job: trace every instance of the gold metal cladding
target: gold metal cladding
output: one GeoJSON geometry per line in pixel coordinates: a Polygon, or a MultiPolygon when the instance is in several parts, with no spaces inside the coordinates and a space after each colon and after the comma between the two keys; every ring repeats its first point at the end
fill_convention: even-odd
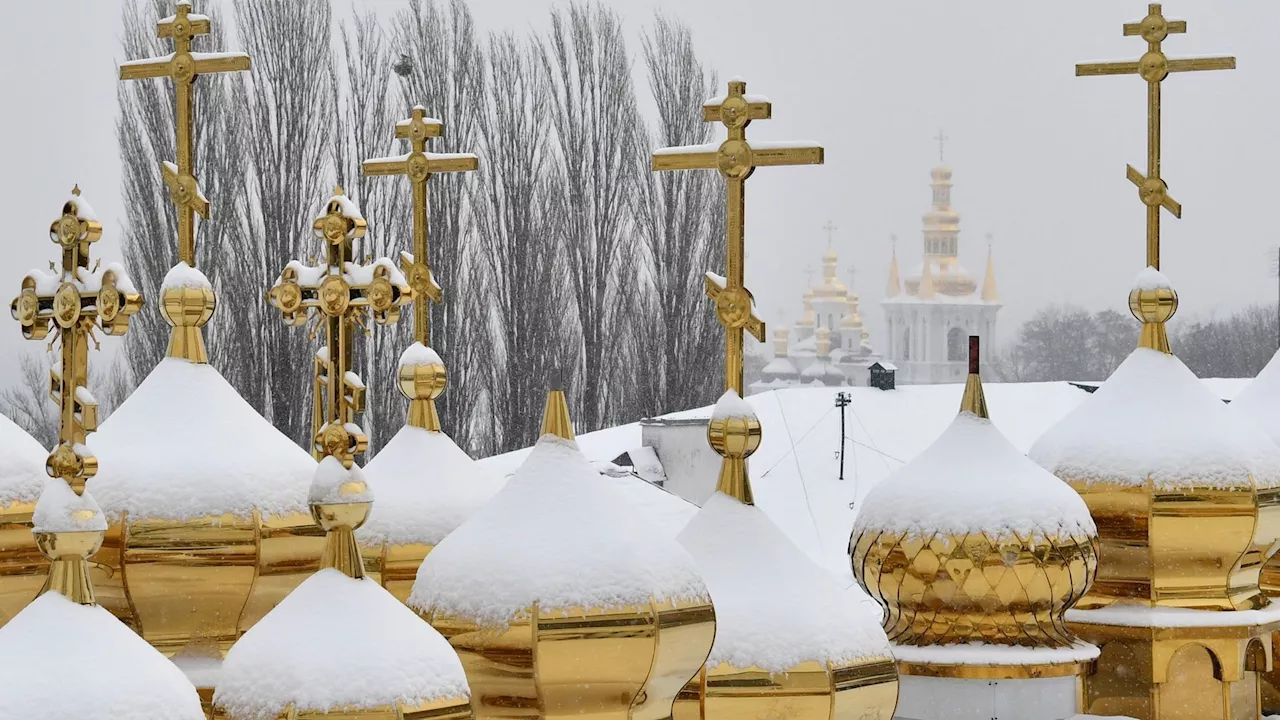
{"type": "Polygon", "coordinates": [[[554,435],[566,440],[574,440],[575,437],[565,394],[562,390],[550,390],[544,408],[544,415],[540,435],[554,435]]]}
{"type": "Polygon", "coordinates": [[[424,560],[435,546],[431,544],[421,543],[395,544],[383,543],[378,545],[361,547],[365,575],[375,580],[402,603],[406,603],[416,580],[418,570],[424,560]]]}
{"type": "Polygon", "coordinates": [[[1162,490],[1149,483],[1139,486],[1077,481],[1066,475],[1062,477],[1084,498],[1098,529],[1100,543],[1098,579],[1077,607],[1085,610],[1104,607],[1118,601],[1136,601],[1144,604],[1212,610],[1249,610],[1268,605],[1259,585],[1262,567],[1274,554],[1273,542],[1280,534],[1280,489],[1194,487],[1162,490]]]}
{"type": "Polygon", "coordinates": [[[266,518],[256,515],[245,519],[231,515],[209,516],[183,521],[125,518],[111,523],[91,573],[100,603],[169,657],[184,649],[221,657],[241,633],[253,625],[300,583],[317,570],[325,536],[308,515],[302,513],[266,518]]]}
{"type": "Polygon", "coordinates": [[[208,363],[208,357],[201,329],[212,316],[216,308],[216,300],[213,291],[206,287],[172,287],[161,290],[161,315],[172,328],[166,354],[170,358],[180,358],[195,363],[208,363]]]}
{"type": "Polygon", "coordinates": [[[176,107],[176,163],[162,163],[162,175],[178,212],[178,259],[196,268],[194,215],[198,213],[206,219],[209,215],[209,204],[199,189],[195,174],[193,84],[199,75],[250,70],[250,57],[241,53],[220,53],[216,54],[192,53],[191,44],[195,36],[211,33],[211,24],[208,18],[191,19],[189,3],[178,2],[171,20],[157,23],[157,37],[173,39],[174,53],[166,57],[125,62],[120,65],[120,79],[127,80],[168,77],[174,84],[176,107]]]}
{"type": "Polygon", "coordinates": [[[1186,22],[1164,19],[1160,4],[1149,4],[1149,13],[1142,21],[1124,24],[1124,36],[1140,36],[1147,44],[1147,52],[1136,62],[1076,64],[1076,76],[1121,75],[1139,75],[1148,85],[1148,162],[1145,176],[1131,166],[1127,166],[1126,177],[1137,187],[1140,200],[1146,208],[1146,231],[1147,265],[1158,270],[1160,266],[1160,211],[1163,207],[1176,217],[1181,218],[1181,205],[1168,195],[1167,186],[1161,176],[1161,82],[1172,72],[1235,69],[1235,57],[1226,57],[1168,60],[1162,50],[1162,42],[1170,34],[1186,32],[1186,22]]]}
{"type": "Polygon", "coordinates": [[[417,342],[429,347],[430,339],[430,302],[442,303],[442,290],[435,282],[430,266],[428,247],[428,181],[434,173],[475,171],[478,167],[478,159],[472,155],[460,154],[433,155],[426,152],[427,139],[444,136],[444,125],[437,120],[425,117],[425,108],[417,106],[412,109],[410,118],[397,124],[394,137],[409,140],[412,152],[402,157],[369,159],[362,164],[363,174],[371,176],[404,175],[409,178],[412,188],[413,236],[413,260],[405,259],[403,269],[413,290],[414,306],[414,335],[417,342]]]}
{"type": "MultiPolygon", "coordinates": [[[[291,706],[277,716],[276,720],[465,720],[472,717],[470,703],[464,698],[446,698],[413,705],[401,702],[391,705],[382,705],[367,707],[346,706],[327,710],[313,710],[291,706]]],[[[218,718],[236,719],[216,711],[213,717],[218,718]]]]}
{"type": "Polygon", "coordinates": [[[49,562],[37,546],[32,530],[32,515],[34,511],[34,502],[14,502],[0,508],[0,628],[38,595],[47,575],[49,562]]]}
{"type": "Polygon", "coordinates": [[[709,602],[678,603],[654,601],[643,606],[608,609],[580,608],[539,612],[536,606],[503,627],[483,627],[465,620],[426,612],[425,617],[448,639],[461,658],[472,693],[472,706],[477,718],[541,718],[590,716],[605,720],[661,720],[671,717],[673,704],[705,662],[714,636],[714,612],[709,602]]]}
{"type": "Polygon", "coordinates": [[[978,532],[956,536],[939,533],[917,536],[871,530],[850,539],[852,571],[862,588],[885,609],[883,625],[890,640],[901,645],[924,646],[973,642],[1012,646],[1055,648],[1068,647],[1076,641],[1062,614],[1085,595],[1098,569],[1098,543],[1093,539],[1034,535],[997,537],[978,532]]]}
{"type": "Polygon", "coordinates": [[[761,425],[755,416],[743,417],[713,418],[708,424],[707,433],[708,441],[714,451],[723,457],[721,468],[716,490],[730,496],[747,505],[753,505],[754,501],[747,471],[746,459],[757,450],[761,441],[761,425]]]}
{"type": "Polygon", "coordinates": [[[1145,289],[1136,288],[1130,291],[1129,306],[1132,314],[1143,324],[1139,339],[1139,346],[1171,354],[1165,323],[1175,314],[1178,306],[1178,297],[1172,288],[1157,288],[1145,289]]]}
{"type": "Polygon", "coordinates": [[[1092,671],[1093,660],[1070,661],[1059,663],[972,665],[945,665],[921,662],[908,662],[899,660],[896,664],[901,675],[972,680],[1028,679],[1082,676],[1092,671]]]}
{"type": "Polygon", "coordinates": [[[49,575],[40,593],[50,590],[57,591],[68,599],[79,604],[92,605],[96,604],[93,587],[90,580],[86,559],[94,555],[102,544],[104,533],[100,531],[79,531],[75,532],[34,532],[35,542],[41,551],[50,560],[49,575]]]}
{"type": "Polygon", "coordinates": [[[338,197],[344,194],[339,186],[322,214],[312,224],[315,236],[323,242],[326,253],[323,271],[315,282],[301,282],[293,268],[285,268],[275,286],[267,294],[268,303],[279,310],[287,325],[304,325],[308,316],[317,320],[324,332],[325,351],[314,357],[312,451],[316,460],[331,454],[350,469],[355,457],[367,448],[368,440],[355,424],[357,416],[365,407],[365,386],[354,370],[353,352],[354,336],[368,317],[380,326],[398,322],[400,308],[410,302],[413,293],[409,287],[392,281],[389,269],[381,265],[374,268],[368,282],[358,284],[351,281],[350,274],[353,269],[368,269],[355,261],[351,241],[366,234],[366,222],[357,214],[348,214],[338,197]]]}
{"type": "Polygon", "coordinates": [[[441,395],[447,385],[447,374],[445,366],[441,363],[428,363],[430,364],[402,365],[398,368],[397,377],[400,391],[410,401],[407,421],[410,426],[425,429],[432,432],[441,432],[441,424],[434,400],[441,395]]]}
{"type": "Polygon", "coordinates": [[[1259,717],[1259,676],[1274,667],[1270,637],[1280,622],[1261,626],[1190,628],[1140,628],[1072,622],[1072,630],[1101,649],[1094,663],[1094,672],[1085,677],[1082,713],[1107,716],[1120,714],[1144,720],[1233,720],[1259,717]]]}
{"type": "MultiPolygon", "coordinates": [[[[320,561],[321,568],[333,568],[354,579],[361,579],[365,577],[363,560],[354,533],[367,519],[372,503],[367,501],[352,502],[314,503],[310,506],[313,519],[317,525],[326,532],[326,542],[320,561]]],[[[369,488],[363,481],[351,480],[339,487],[339,494],[343,496],[357,496],[365,494],[369,488]]]]}
{"type": "Polygon", "coordinates": [[[898,692],[898,673],[891,658],[882,656],[837,666],[815,662],[806,662],[779,673],[770,673],[755,667],[739,668],[723,663],[707,669],[705,676],[705,717],[720,720],[752,720],[774,717],[804,720],[890,720],[896,708],[898,692]]]}
{"type": "Polygon", "coordinates": [[[703,122],[720,122],[727,128],[727,138],[716,151],[675,154],[655,153],[652,158],[652,170],[717,169],[726,181],[727,203],[727,270],[724,287],[708,279],[705,292],[716,305],[717,318],[726,329],[726,387],[743,396],[743,330],[748,330],[760,343],[765,341],[765,323],[754,314],[751,294],[744,286],[744,243],[745,183],[756,167],[823,164],[824,148],[810,145],[783,147],[771,144],[765,149],[751,147],[746,138],[746,128],[752,120],[770,119],[772,105],[767,101],[747,99],[745,81],[730,81],[726,97],[717,104],[703,106],[703,122]]]}
{"type": "Polygon", "coordinates": [[[960,407],[961,412],[967,412],[984,419],[990,419],[980,377],[980,340],[978,336],[969,336],[968,363],[968,373],[960,407]]]}

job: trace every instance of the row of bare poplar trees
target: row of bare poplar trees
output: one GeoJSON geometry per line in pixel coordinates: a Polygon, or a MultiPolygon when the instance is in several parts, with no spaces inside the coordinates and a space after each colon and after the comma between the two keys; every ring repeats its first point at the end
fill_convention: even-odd
{"type": "MultiPolygon", "coordinates": [[[[323,254],[309,226],[336,183],[359,202],[370,226],[359,255],[392,256],[410,248],[410,190],[404,178],[363,178],[358,169],[363,158],[405,152],[393,138],[393,125],[418,103],[447,124],[433,151],[478,153],[479,172],[434,176],[430,189],[430,260],[446,299],[432,309],[433,344],[448,364],[450,383],[440,407],[448,431],[463,446],[479,456],[524,446],[535,440],[546,388],[558,378],[569,391],[580,432],[714,401],[720,383],[722,335],[702,294],[702,273],[723,266],[723,193],[713,172],[651,174],[648,161],[654,147],[709,142],[713,129],[700,121],[700,103],[716,92],[714,74],[698,60],[688,28],[659,16],[643,29],[638,73],[619,16],[597,4],[553,9],[546,34],[480,33],[464,0],[416,0],[394,17],[335,18],[328,0],[235,0],[229,19],[211,2],[198,9],[214,16],[215,33],[198,50],[245,50],[253,59],[253,72],[200,78],[197,94],[197,176],[212,204],[211,218],[198,227],[198,264],[216,285],[220,306],[207,331],[212,362],[252,405],[285,433],[303,443],[309,431],[312,346],[304,330],[286,327],[262,295],[289,260],[323,254]],[[641,116],[635,75],[644,75],[657,111],[651,123],[641,116]]],[[[175,214],[156,167],[174,154],[172,85],[153,81],[120,84],[118,135],[124,166],[125,252],[142,293],[152,300],[175,257],[175,214]]],[[[396,357],[411,341],[411,316],[394,328],[375,328],[361,355],[375,449],[401,425],[405,405],[393,382],[396,357]]],[[[164,355],[167,330],[152,301],[129,335],[114,393],[123,397],[164,355]]],[[[171,13],[171,0],[138,0],[125,5],[123,43],[127,59],[170,53],[154,31],[157,18],[171,13]]]]}

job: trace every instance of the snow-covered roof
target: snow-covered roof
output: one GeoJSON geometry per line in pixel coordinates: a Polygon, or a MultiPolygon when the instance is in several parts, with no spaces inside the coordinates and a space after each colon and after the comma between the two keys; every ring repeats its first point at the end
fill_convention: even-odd
{"type": "Polygon", "coordinates": [[[365,467],[365,476],[379,499],[373,506],[367,521],[356,533],[361,544],[401,544],[422,543],[434,545],[455,529],[499,491],[501,481],[469,456],[447,434],[405,425],[365,467]]]}
{"type": "Polygon", "coordinates": [[[45,471],[45,462],[49,453],[37,441],[7,417],[0,413],[0,510],[14,503],[31,503],[38,498],[48,477],[45,471]]]}
{"type": "Polygon", "coordinates": [[[301,709],[324,711],[339,707],[368,708],[402,703],[417,705],[437,699],[470,697],[460,660],[448,642],[435,630],[371,579],[353,579],[329,567],[309,577],[234,644],[226,656],[214,696],[215,704],[241,720],[274,720],[290,703],[301,709]]]}
{"type": "Polygon", "coordinates": [[[718,492],[710,498],[678,537],[695,559],[715,605],[717,624],[715,642],[706,665],[725,663],[741,668],[754,666],[779,673],[806,661],[829,662],[838,666],[858,659],[891,656],[887,639],[880,625],[880,615],[844,592],[836,580],[813,563],[759,510],[718,492]]]}
{"type": "Polygon", "coordinates": [[[81,720],[88,718],[109,718],[113,720],[203,720],[204,714],[195,688],[175,665],[101,606],[76,604],[56,592],[45,592],[0,628],[0,666],[3,670],[3,690],[0,694],[0,719],[81,720]]]}
{"type": "Polygon", "coordinates": [[[627,498],[608,482],[583,458],[575,443],[549,435],[541,438],[522,466],[495,497],[437,545],[421,566],[408,602],[411,607],[459,616],[484,624],[504,624],[537,603],[542,611],[576,607],[614,607],[647,603],[651,599],[698,600],[706,597],[706,590],[689,555],[671,538],[658,536],[628,507],[627,498]]]}
{"type": "Polygon", "coordinates": [[[1228,411],[1235,416],[1257,425],[1273,442],[1280,444],[1280,365],[1280,352],[1277,352],[1256,377],[1237,393],[1228,407],[1228,411]]]}
{"type": "Polygon", "coordinates": [[[88,483],[109,518],[128,511],[130,517],[181,520],[228,513],[249,518],[255,508],[267,515],[307,512],[306,497],[316,465],[311,456],[260,416],[212,366],[166,357],[88,440],[102,468],[88,483]]]}
{"type": "Polygon", "coordinates": [[[990,420],[962,411],[936,441],[868,494],[855,524],[854,535],[870,530],[929,537],[934,533],[957,536],[969,533],[985,533],[994,540],[1019,536],[1070,538],[1083,540],[1097,532],[1084,500],[1064,482],[1037,465],[1010,444],[990,420]]]}
{"type": "Polygon", "coordinates": [[[797,369],[791,361],[786,357],[776,357],[764,366],[761,372],[762,376],[768,377],[777,376],[794,377],[797,373],[797,369]]]}
{"type": "Polygon", "coordinates": [[[1280,484],[1280,449],[1259,429],[1231,411],[1175,356],[1142,347],[1135,350],[1088,400],[1042,436],[1029,451],[1032,459],[1058,476],[1075,481],[1141,485],[1150,480],[1160,489],[1193,486],[1230,487],[1273,487],[1280,484]]]}

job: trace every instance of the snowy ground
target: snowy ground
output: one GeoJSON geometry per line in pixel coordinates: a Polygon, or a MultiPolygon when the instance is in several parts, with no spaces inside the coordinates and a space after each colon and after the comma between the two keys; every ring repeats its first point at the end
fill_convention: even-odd
{"type": "MultiPolygon", "coordinates": [[[[846,555],[848,538],[860,499],[875,485],[927,447],[947,427],[958,411],[963,385],[902,386],[890,393],[871,388],[826,388],[777,390],[747,397],[763,424],[763,442],[751,461],[751,475],[757,503],[803,551],[850,586],[854,583],[846,555]],[[838,481],[840,432],[840,413],[833,403],[837,391],[853,394],[846,416],[845,481],[838,481]]],[[[1067,382],[985,384],[985,392],[993,423],[1024,453],[1041,434],[1090,395],[1067,382]]],[[[639,422],[580,435],[577,442],[590,460],[609,460],[642,444],[639,422]]],[[[509,474],[525,459],[527,448],[480,461],[500,476],[509,474]]],[[[1204,383],[1223,399],[1231,399],[1249,379],[1207,379],[1204,383]]],[[[663,416],[667,418],[710,417],[709,407],[663,416]]]]}

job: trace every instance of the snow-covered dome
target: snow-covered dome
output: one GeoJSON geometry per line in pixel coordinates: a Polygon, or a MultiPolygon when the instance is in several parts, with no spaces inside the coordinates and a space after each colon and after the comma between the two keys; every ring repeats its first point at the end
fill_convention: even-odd
{"type": "Polygon", "coordinates": [[[236,638],[316,568],[322,541],[306,509],[306,492],[316,465],[311,456],[260,416],[207,361],[200,327],[213,314],[213,292],[199,271],[181,264],[167,277],[161,300],[162,313],[172,326],[168,355],[88,441],[103,469],[88,482],[111,522],[125,526],[108,534],[107,548],[94,567],[95,583],[104,590],[102,604],[139,631],[143,637],[167,654],[186,651],[219,658],[236,638]],[[198,552],[199,562],[192,562],[192,548],[217,548],[216,552],[198,552]],[[181,575],[171,571],[176,564],[185,568],[181,575]]]}
{"type": "Polygon", "coordinates": [[[1280,352],[1277,352],[1267,364],[1249,384],[1237,394],[1228,406],[1228,411],[1232,414],[1255,424],[1275,443],[1280,445],[1280,352]]]}
{"type": "Polygon", "coordinates": [[[1098,523],[1103,557],[1128,557],[1141,549],[1149,559],[1140,564],[1103,562],[1093,589],[1079,607],[1090,609],[1137,598],[1143,604],[1225,610],[1254,609],[1267,604],[1258,587],[1260,569],[1275,538],[1272,524],[1280,517],[1280,499],[1266,490],[1280,485],[1280,449],[1255,425],[1229,409],[1169,350],[1164,324],[1177,310],[1177,297],[1165,276],[1149,267],[1137,277],[1129,299],[1132,312],[1144,323],[1139,346],[1095,393],[1041,437],[1031,448],[1029,457],[1080,491],[1098,523]],[[1213,532],[1214,542],[1188,546],[1182,538],[1213,532]]]}
{"type": "MultiPolygon", "coordinates": [[[[373,550],[366,562],[377,563],[383,586],[403,600],[407,598],[419,566],[430,550],[491,498],[503,484],[461,449],[445,432],[415,425],[415,408],[410,409],[410,420],[368,464],[364,472],[380,500],[356,535],[362,546],[373,550]]],[[[437,353],[416,342],[400,357],[401,388],[413,403],[425,404],[431,394],[443,388],[444,369],[437,353]]]]}
{"type": "MultiPolygon", "coordinates": [[[[1087,506],[1075,490],[1021,454],[990,421],[978,371],[978,338],[970,337],[970,371],[958,416],[936,441],[867,495],[853,527],[849,547],[853,573],[866,592],[885,608],[884,628],[898,646],[935,646],[974,643],[1035,648],[1074,649],[1081,643],[1066,627],[1063,613],[1086,592],[1096,573],[1099,558],[1096,530],[1087,506]]],[[[985,665],[1022,665],[991,653],[985,665]]],[[[1060,658],[1070,669],[1078,666],[1079,657],[1060,658]]],[[[967,662],[941,663],[960,667],[967,662]]],[[[1022,677],[1019,669],[1007,677],[1022,677]]]]}
{"type": "Polygon", "coordinates": [[[81,720],[88,718],[109,718],[113,720],[201,720],[205,718],[197,692],[182,671],[101,606],[76,604],[57,592],[45,592],[0,629],[0,668],[4,668],[4,691],[0,693],[0,719],[81,720]]]}
{"type": "Polygon", "coordinates": [[[563,392],[550,393],[543,428],[563,435],[544,434],[517,472],[493,498],[436,546],[423,563],[408,601],[453,643],[467,666],[477,716],[488,716],[509,707],[511,697],[525,698],[550,715],[579,711],[584,701],[608,710],[648,717],[670,717],[676,696],[703,664],[714,634],[714,614],[704,585],[691,558],[667,532],[654,531],[635,514],[615,482],[603,476],[583,457],[572,438],[563,392]]]}
{"type": "Polygon", "coordinates": [[[855,595],[845,592],[833,577],[815,564],[754,504],[745,461],[759,446],[762,428],[750,405],[730,389],[716,403],[707,431],[711,447],[724,458],[715,492],[679,535],[679,540],[693,556],[710,592],[717,611],[717,633],[706,667],[704,699],[706,717],[728,714],[766,717],[778,708],[814,703],[806,717],[844,717],[836,708],[860,707],[873,717],[891,717],[896,704],[898,681],[888,642],[877,621],[855,595]],[[754,689],[750,698],[740,692],[747,684],[754,689]],[[859,682],[836,682],[837,675],[859,682]]]}
{"type": "Polygon", "coordinates": [[[353,532],[367,517],[374,495],[358,465],[328,455],[317,465],[309,492],[312,514],[326,533],[324,567],[301,584],[234,644],[223,663],[213,701],[232,720],[274,720],[287,710],[318,714],[333,712],[344,718],[380,718],[430,712],[446,715],[469,711],[469,691],[459,658],[444,638],[372,579],[366,579],[353,532]]]}
{"type": "Polygon", "coordinates": [[[780,356],[773,359],[765,365],[761,372],[761,377],[767,381],[777,379],[793,379],[797,376],[798,372],[795,366],[787,356],[780,356]]]}
{"type": "Polygon", "coordinates": [[[9,529],[7,535],[10,539],[0,550],[0,628],[35,597],[43,582],[47,562],[37,548],[29,531],[34,504],[48,479],[44,466],[48,451],[6,416],[0,415],[0,527],[9,529]]]}

